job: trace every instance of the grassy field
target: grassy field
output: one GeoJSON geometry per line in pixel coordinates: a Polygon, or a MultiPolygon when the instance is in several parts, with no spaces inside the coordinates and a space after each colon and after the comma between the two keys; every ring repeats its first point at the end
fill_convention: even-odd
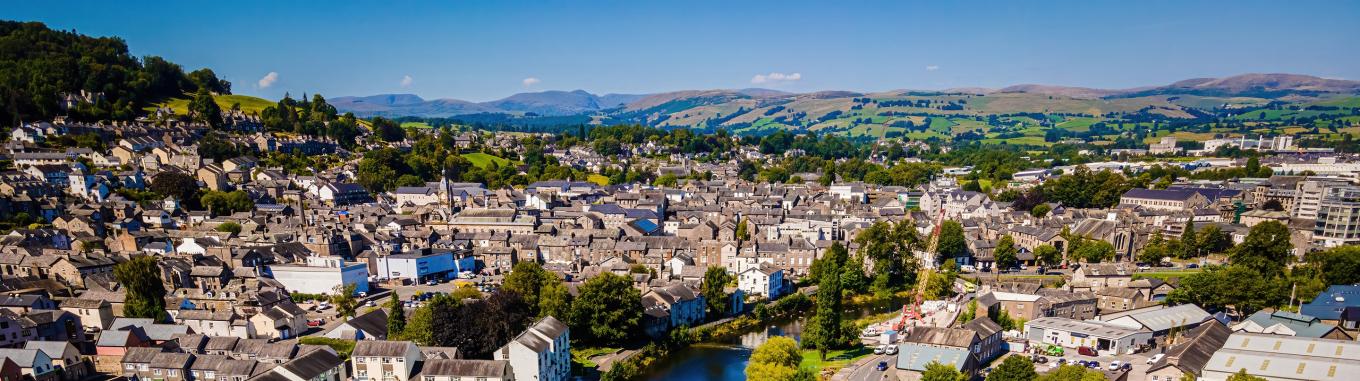
{"type": "Polygon", "coordinates": [[[865,346],[846,350],[834,350],[828,351],[826,360],[822,361],[818,350],[804,350],[802,353],[802,360],[799,365],[800,368],[819,370],[829,368],[841,368],[855,361],[868,355],[872,354],[872,349],[865,346]]]}
{"type": "Polygon", "coordinates": [[[609,185],[609,178],[605,176],[597,174],[589,174],[587,180],[588,181],[594,183],[601,186],[609,185]]]}
{"type": "MultiPolygon", "coordinates": [[[[277,103],[261,98],[243,95],[218,95],[213,98],[221,109],[225,111],[231,109],[234,104],[240,104],[241,110],[247,113],[255,113],[257,114],[267,107],[273,106],[277,103]]],[[[155,106],[149,107],[146,111],[153,111],[159,107],[168,107],[173,110],[176,114],[183,115],[188,114],[187,108],[190,101],[188,98],[174,98],[155,106]]]]}
{"type": "Polygon", "coordinates": [[[1160,279],[1164,281],[1173,278],[1181,278],[1200,272],[1200,270],[1180,270],[1176,271],[1162,271],[1140,272],[1134,274],[1133,279],[1152,278],[1160,279]]]}
{"type": "Polygon", "coordinates": [[[499,167],[503,167],[512,163],[511,161],[506,159],[480,152],[474,152],[460,155],[470,161],[473,165],[484,169],[488,167],[494,162],[499,167]]]}
{"type": "Polygon", "coordinates": [[[605,354],[609,354],[619,351],[619,348],[599,347],[585,347],[583,348],[572,348],[571,355],[574,362],[580,364],[584,367],[589,368],[594,368],[599,365],[590,360],[590,358],[605,354]]]}
{"type": "Polygon", "coordinates": [[[399,125],[404,128],[413,127],[415,128],[430,129],[434,127],[425,122],[404,122],[399,125]]]}

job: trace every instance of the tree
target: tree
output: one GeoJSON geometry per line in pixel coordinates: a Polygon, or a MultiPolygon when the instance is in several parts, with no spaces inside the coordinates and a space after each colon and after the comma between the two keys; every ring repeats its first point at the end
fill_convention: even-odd
{"type": "Polygon", "coordinates": [[[1360,283],[1360,246],[1341,246],[1323,251],[1310,253],[1305,256],[1305,262],[1312,267],[1325,284],[1331,285],[1360,283]]]}
{"type": "Polygon", "coordinates": [[[631,278],[611,273],[603,273],[586,281],[579,289],[579,297],[573,304],[573,318],[576,322],[573,331],[582,333],[582,339],[600,345],[617,345],[628,339],[638,332],[642,317],[641,304],[641,296],[638,290],[632,287],[631,278]]]}
{"type": "Polygon", "coordinates": [[[1171,252],[1168,240],[1164,239],[1160,233],[1154,233],[1153,235],[1145,245],[1142,252],[1138,254],[1137,258],[1141,262],[1154,264],[1161,263],[1166,258],[1170,256],[1171,252]]]}
{"type": "Polygon", "coordinates": [[[986,381],[1027,381],[1034,380],[1038,376],[1034,366],[1031,360],[1025,356],[1014,355],[1008,357],[991,373],[987,375],[986,381]]]}
{"type": "Polygon", "coordinates": [[[204,193],[200,199],[200,204],[209,209],[215,216],[224,216],[239,212],[248,212],[253,210],[255,206],[254,202],[245,191],[239,190],[229,192],[213,191],[209,190],[204,193]]]}
{"type": "Polygon", "coordinates": [[[356,283],[338,285],[334,288],[334,292],[330,297],[330,301],[335,307],[338,315],[344,317],[353,317],[360,301],[355,296],[357,288],[356,283]]]}
{"type": "Polygon", "coordinates": [[[220,106],[216,102],[213,96],[209,92],[207,88],[199,88],[188,107],[194,121],[200,122],[206,124],[215,129],[221,127],[223,123],[220,106]]]}
{"type": "Polygon", "coordinates": [[[150,256],[140,256],[114,266],[114,274],[115,278],[123,288],[126,294],[123,311],[124,317],[135,318],[149,318],[159,322],[166,318],[165,299],[166,291],[161,276],[161,271],[155,258],[150,256]]]}
{"type": "Polygon", "coordinates": [[[1050,212],[1052,208],[1046,204],[1038,204],[1031,209],[1030,213],[1033,217],[1040,218],[1044,217],[1050,212]]]}
{"type": "Polygon", "coordinates": [[[1187,221],[1182,233],[1180,240],[1182,249],[1179,255],[1182,258],[1195,258],[1200,256],[1201,245],[1195,230],[1193,219],[1187,221]]]}
{"type": "Polygon", "coordinates": [[[733,278],[723,267],[717,266],[711,266],[705,270],[703,283],[701,287],[701,293],[705,299],[707,305],[709,317],[714,318],[725,316],[729,311],[730,303],[729,296],[725,289],[728,284],[732,282],[733,278]]]}
{"type": "MultiPolygon", "coordinates": [[[[853,240],[859,245],[858,257],[872,261],[875,271],[872,283],[875,294],[885,295],[915,282],[919,264],[913,252],[922,246],[921,239],[918,235],[912,222],[905,220],[897,223],[877,222],[859,233],[853,240]]],[[[863,271],[863,263],[859,263],[855,271],[863,271]]]]}
{"type": "Polygon", "coordinates": [[[506,291],[518,294],[530,308],[530,315],[539,316],[540,295],[543,288],[550,283],[561,283],[556,275],[544,269],[535,261],[523,261],[514,265],[511,272],[505,278],[501,287],[506,291]]]}
{"type": "Polygon", "coordinates": [[[380,140],[387,142],[399,142],[405,140],[405,132],[398,122],[388,119],[380,117],[375,117],[371,122],[373,130],[380,140]]]}
{"type": "Polygon", "coordinates": [[[958,221],[949,220],[944,221],[940,229],[937,245],[936,256],[937,262],[941,263],[946,260],[950,260],[967,255],[967,246],[962,225],[958,221]]]}
{"type": "Polygon", "coordinates": [[[1244,367],[1237,372],[1227,378],[1226,381],[1267,381],[1266,378],[1259,377],[1248,374],[1244,367]]]}
{"type": "Polygon", "coordinates": [[[239,234],[243,228],[240,224],[233,221],[229,221],[221,224],[217,226],[214,230],[220,232],[229,233],[235,235],[239,234]]]}
{"type": "Polygon", "coordinates": [[[1292,259],[1290,253],[1291,247],[1289,230],[1286,226],[1276,221],[1266,221],[1252,227],[1243,242],[1231,250],[1229,254],[1230,262],[1259,272],[1269,277],[1274,277],[1283,274],[1286,266],[1292,259]]]}
{"type": "Polygon", "coordinates": [[[1040,375],[1034,380],[1041,381],[1102,381],[1106,380],[1104,374],[1099,370],[1094,370],[1078,365],[1062,365],[1057,369],[1040,375]]]}
{"type": "Polygon", "coordinates": [[[1062,254],[1056,247],[1046,244],[1036,246],[1034,253],[1037,260],[1044,264],[1051,266],[1057,265],[1062,262],[1062,254]]]}
{"type": "Polygon", "coordinates": [[[751,360],[747,364],[747,380],[774,381],[783,381],[796,380],[798,371],[798,363],[802,362],[802,352],[798,350],[798,344],[788,337],[782,336],[774,336],[758,347],[751,353],[751,360]]]}
{"type": "Polygon", "coordinates": [[[153,177],[149,187],[152,191],[164,196],[173,198],[182,203],[198,202],[198,198],[194,196],[199,192],[200,188],[196,179],[190,175],[179,172],[167,171],[163,171],[153,177]]]}
{"type": "Polygon", "coordinates": [[[434,327],[458,327],[458,329],[434,329],[433,340],[437,346],[455,347],[468,358],[491,358],[493,353],[521,333],[528,325],[533,317],[528,314],[528,307],[518,294],[499,290],[480,300],[450,303],[439,309],[433,311],[432,322],[434,327]]]}
{"type": "Polygon", "coordinates": [[[1272,199],[1264,202],[1261,206],[1261,210],[1272,211],[1284,211],[1284,207],[1280,201],[1276,199],[1272,199]]]}
{"type": "Polygon", "coordinates": [[[822,269],[823,273],[819,280],[818,288],[816,296],[816,313],[804,333],[804,342],[810,346],[817,348],[821,359],[825,360],[826,354],[829,349],[837,347],[842,343],[841,336],[842,303],[841,280],[839,276],[828,276],[832,274],[839,274],[841,269],[839,263],[831,262],[824,265],[822,269]]]}
{"type": "Polygon", "coordinates": [[[188,73],[187,80],[197,87],[199,91],[204,90],[219,94],[231,94],[231,83],[225,80],[219,79],[211,69],[205,68],[188,73]]]}
{"type": "Polygon", "coordinates": [[[1170,304],[1195,304],[1212,311],[1222,310],[1230,306],[1237,310],[1243,317],[1263,309],[1280,306],[1287,301],[1289,286],[1284,278],[1274,278],[1266,276],[1255,270],[1241,265],[1232,265],[1224,267],[1214,266],[1181,279],[1179,287],[1168,294],[1166,301],[1170,304]]]}
{"type": "MultiPolygon", "coordinates": [[[[544,284],[540,291],[538,306],[538,317],[544,317],[551,316],[563,321],[571,321],[572,306],[573,298],[566,286],[560,281],[555,281],[544,284]]],[[[475,291],[470,285],[468,289],[475,291]]],[[[556,278],[555,274],[552,275],[556,278]]]]}
{"type": "Polygon", "coordinates": [[[959,371],[950,366],[942,364],[937,361],[932,361],[926,365],[925,369],[920,378],[921,381],[965,381],[969,378],[959,371]]]}
{"type": "Polygon", "coordinates": [[[740,241],[746,241],[750,239],[749,235],[748,226],[748,221],[746,217],[742,217],[740,220],[735,232],[736,239],[740,241]]]}
{"type": "Polygon", "coordinates": [[[399,297],[397,292],[392,291],[390,301],[391,306],[387,315],[388,319],[387,323],[388,333],[388,337],[403,337],[407,322],[405,314],[405,309],[402,302],[399,297]]]}
{"type": "MultiPolygon", "coordinates": [[[[421,345],[430,346],[435,345],[434,336],[435,326],[433,320],[434,312],[449,308],[461,300],[452,296],[441,294],[437,294],[427,302],[414,310],[407,322],[400,339],[412,341],[421,345]]],[[[389,340],[393,336],[389,335],[389,340]]]]}
{"type": "Polygon", "coordinates": [[[1081,261],[1089,263],[1097,263],[1112,259],[1115,252],[1113,245],[1108,242],[1100,240],[1083,241],[1081,245],[1072,245],[1076,247],[1071,254],[1071,256],[1081,261]]]}
{"type": "Polygon", "coordinates": [[[999,269],[1008,269],[1018,265],[1018,251],[1015,246],[1013,238],[1009,235],[1003,235],[998,241],[994,250],[994,257],[999,269]]]}

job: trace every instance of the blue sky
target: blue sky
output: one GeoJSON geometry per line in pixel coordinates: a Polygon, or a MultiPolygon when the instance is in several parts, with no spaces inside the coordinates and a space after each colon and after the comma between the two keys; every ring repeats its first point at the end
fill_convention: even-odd
{"type": "Polygon", "coordinates": [[[295,2],[285,1],[168,2],[43,0],[5,3],[0,18],[44,22],[54,28],[125,38],[135,55],[159,55],[190,68],[209,67],[233,82],[236,93],[276,98],[285,93],[319,92],[327,96],[414,93],[426,98],[456,98],[482,102],[526,91],[582,89],[596,93],[642,93],[691,89],[763,87],[792,91],[922,89],[1038,83],[1113,88],[1163,84],[1187,78],[1258,72],[1285,72],[1360,80],[1360,1],[1046,1],[1042,2],[938,1],[602,1],[295,2]]]}

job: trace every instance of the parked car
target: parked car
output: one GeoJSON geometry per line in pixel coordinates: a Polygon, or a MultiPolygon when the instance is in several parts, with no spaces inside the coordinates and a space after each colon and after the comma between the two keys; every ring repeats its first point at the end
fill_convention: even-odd
{"type": "Polygon", "coordinates": [[[1043,356],[1037,356],[1037,355],[1032,358],[1032,362],[1041,364],[1048,363],[1049,361],[1047,357],[1043,356]]]}
{"type": "Polygon", "coordinates": [[[891,344],[887,346],[886,350],[886,354],[889,355],[894,355],[898,353],[898,346],[894,344],[891,344]]]}
{"type": "Polygon", "coordinates": [[[978,270],[977,269],[976,267],[972,265],[963,265],[961,266],[960,267],[960,271],[964,273],[972,273],[978,270]]]}
{"type": "Polygon", "coordinates": [[[886,345],[880,345],[875,348],[873,353],[876,355],[882,355],[886,353],[887,347],[886,345]]]}
{"type": "Polygon", "coordinates": [[[876,369],[879,371],[886,371],[888,367],[888,365],[886,361],[881,361],[877,364],[876,369]]]}
{"type": "Polygon", "coordinates": [[[1158,353],[1149,358],[1146,362],[1148,364],[1153,364],[1159,361],[1166,356],[1164,355],[1166,354],[1158,353]]]}
{"type": "Polygon", "coordinates": [[[1094,348],[1083,346],[1078,348],[1078,353],[1081,355],[1094,357],[1099,356],[1098,352],[1094,348]]]}
{"type": "Polygon", "coordinates": [[[1064,365],[1060,363],[1055,361],[1056,362],[1052,362],[1048,363],[1048,368],[1050,371],[1058,368],[1059,367],[1064,365]]]}
{"type": "Polygon", "coordinates": [[[1088,367],[1092,369],[1100,369],[1102,364],[1098,361],[1089,361],[1088,363],[1088,367]]]}
{"type": "Polygon", "coordinates": [[[368,295],[368,293],[366,292],[359,292],[358,296],[361,298],[366,298],[368,295]]]}
{"type": "Polygon", "coordinates": [[[377,306],[376,302],[371,300],[366,303],[366,306],[370,307],[374,307],[377,306]]]}
{"type": "Polygon", "coordinates": [[[1199,268],[1199,265],[1194,263],[1190,263],[1192,264],[1187,264],[1186,267],[1188,269],[1192,269],[1199,268]]]}
{"type": "Polygon", "coordinates": [[[1113,371],[1114,370],[1118,370],[1122,367],[1123,363],[1122,362],[1118,360],[1114,360],[1109,364],[1108,369],[1109,370],[1113,371]]]}
{"type": "Polygon", "coordinates": [[[307,322],[307,326],[312,327],[320,327],[323,323],[324,322],[320,319],[312,319],[307,322]]]}
{"type": "Polygon", "coordinates": [[[1127,363],[1127,362],[1123,364],[1120,369],[1126,371],[1130,371],[1132,370],[1132,366],[1131,363],[1127,363]]]}

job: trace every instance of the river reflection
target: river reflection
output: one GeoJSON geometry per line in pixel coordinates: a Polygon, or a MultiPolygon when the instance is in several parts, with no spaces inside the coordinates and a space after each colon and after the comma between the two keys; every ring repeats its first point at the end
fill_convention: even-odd
{"type": "Polygon", "coordinates": [[[700,344],[679,351],[667,359],[669,365],[655,370],[649,376],[647,380],[670,381],[710,380],[719,381],[740,381],[746,379],[745,368],[754,349],[774,336],[787,336],[799,341],[805,320],[795,321],[744,334],[725,344],[700,344]]]}

